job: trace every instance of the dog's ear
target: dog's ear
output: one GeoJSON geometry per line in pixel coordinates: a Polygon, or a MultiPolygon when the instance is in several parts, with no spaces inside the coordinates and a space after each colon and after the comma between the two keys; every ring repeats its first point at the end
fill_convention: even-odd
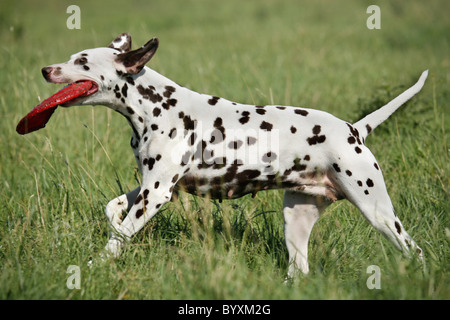
{"type": "Polygon", "coordinates": [[[127,52],[131,50],[131,45],[132,41],[131,39],[131,35],[127,33],[122,33],[107,46],[110,48],[112,48],[117,50],[123,53],[127,52]]]}
{"type": "Polygon", "coordinates": [[[122,53],[117,55],[116,62],[123,66],[123,70],[122,71],[128,74],[136,74],[140,72],[148,61],[152,58],[156,51],[158,47],[159,42],[158,38],[153,38],[140,48],[135,50],[122,53]]]}

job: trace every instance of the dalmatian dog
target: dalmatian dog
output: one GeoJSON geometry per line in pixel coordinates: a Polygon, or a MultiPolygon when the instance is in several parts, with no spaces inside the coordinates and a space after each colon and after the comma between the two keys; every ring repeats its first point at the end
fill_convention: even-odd
{"type": "MultiPolygon", "coordinates": [[[[117,257],[123,247],[158,211],[176,192],[183,191],[200,196],[209,196],[215,199],[232,199],[263,190],[285,188],[283,207],[285,238],[290,261],[288,276],[293,277],[300,272],[308,273],[308,242],[312,228],[324,210],[335,201],[347,199],[356,206],[367,220],[399,249],[408,254],[412,252],[422,258],[422,251],[407,233],[395,212],[386,188],[380,166],[372,153],[365,145],[366,137],[404,103],[421,91],[429,71],[423,72],[418,82],[387,104],[353,124],[339,119],[327,112],[299,107],[272,105],[249,105],[233,102],[220,97],[193,92],[145,66],[156,52],[159,42],[155,37],[136,50],[131,50],[131,36],[126,33],[120,35],[107,47],[85,50],[73,55],[68,62],[51,65],[41,70],[47,82],[84,86],[81,93],[70,94],[67,88],[61,99],[53,103],[66,107],[74,105],[104,105],[123,115],[132,127],[131,147],[142,175],[142,182],[139,187],[110,201],[106,207],[106,215],[113,230],[105,251],[109,257],[117,257]]],[[[43,127],[50,116],[41,114],[46,119],[38,118],[39,128],[43,127]]],[[[33,121],[29,120],[27,129],[22,129],[22,134],[33,131],[33,121]]]]}

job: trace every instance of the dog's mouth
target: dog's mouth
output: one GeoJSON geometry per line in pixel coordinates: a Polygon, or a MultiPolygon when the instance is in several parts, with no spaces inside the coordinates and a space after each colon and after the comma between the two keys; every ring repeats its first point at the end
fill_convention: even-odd
{"type": "Polygon", "coordinates": [[[43,101],[32,109],[25,117],[20,120],[15,131],[22,135],[44,128],[46,124],[49,120],[53,113],[59,105],[66,107],[75,103],[81,99],[93,94],[98,91],[98,86],[94,81],[88,80],[82,80],[69,84],[59,91],[43,101]]]}

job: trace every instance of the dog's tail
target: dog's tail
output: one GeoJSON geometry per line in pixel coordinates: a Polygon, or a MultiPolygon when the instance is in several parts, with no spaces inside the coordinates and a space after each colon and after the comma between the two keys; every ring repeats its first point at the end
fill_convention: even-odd
{"type": "Polygon", "coordinates": [[[353,124],[353,127],[357,129],[360,135],[363,139],[379,125],[383,122],[390,116],[402,105],[410,99],[421,90],[423,86],[428,75],[428,70],[425,70],[422,74],[417,82],[411,87],[398,96],[387,104],[366,116],[357,122],[353,124]]]}

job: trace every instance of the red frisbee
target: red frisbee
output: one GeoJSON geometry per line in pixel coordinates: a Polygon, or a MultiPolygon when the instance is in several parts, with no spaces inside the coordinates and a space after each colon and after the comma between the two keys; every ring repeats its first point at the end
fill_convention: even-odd
{"type": "Polygon", "coordinates": [[[59,91],[36,106],[23,118],[19,122],[16,128],[17,132],[22,135],[44,128],[58,105],[70,102],[77,98],[86,96],[97,91],[96,85],[93,81],[85,80],[70,84],[59,91]]]}

